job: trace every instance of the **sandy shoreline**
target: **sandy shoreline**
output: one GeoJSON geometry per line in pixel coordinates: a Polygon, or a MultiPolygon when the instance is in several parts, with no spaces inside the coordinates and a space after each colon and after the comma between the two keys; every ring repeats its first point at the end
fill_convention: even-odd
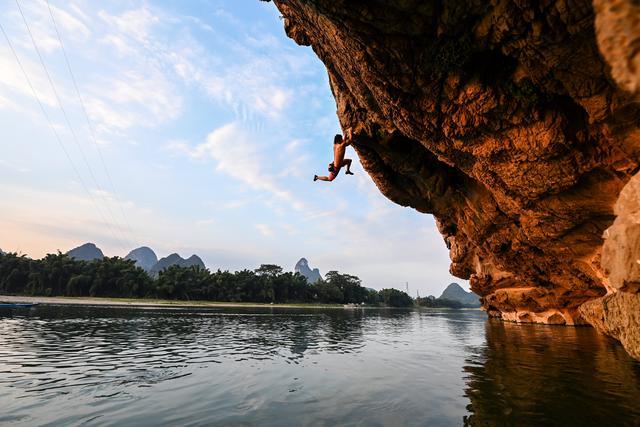
{"type": "Polygon", "coordinates": [[[349,309],[353,307],[345,307],[341,305],[321,304],[276,304],[254,303],[217,302],[205,301],[182,301],[168,300],[111,298],[89,297],[52,297],[30,296],[8,296],[0,295],[0,302],[15,303],[33,303],[47,305],[84,305],[145,307],[172,308],[223,308],[227,307],[266,308],[278,308],[333,309],[349,309]]]}
{"type": "Polygon", "coordinates": [[[383,309],[406,310],[414,309],[425,310],[482,310],[478,308],[464,308],[460,309],[440,308],[414,307],[366,306],[347,306],[340,304],[322,304],[288,303],[280,304],[229,302],[201,301],[180,301],[176,300],[121,298],[91,297],[55,297],[33,296],[18,296],[0,295],[0,303],[22,303],[50,305],[115,306],[120,307],[165,308],[285,308],[312,309],[338,309],[343,310],[366,309],[370,310],[383,309]]]}

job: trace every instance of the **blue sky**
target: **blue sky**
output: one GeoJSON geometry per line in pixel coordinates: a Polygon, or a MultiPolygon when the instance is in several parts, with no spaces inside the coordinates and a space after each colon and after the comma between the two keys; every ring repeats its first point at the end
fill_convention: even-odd
{"type": "Polygon", "coordinates": [[[438,294],[453,279],[448,273],[449,255],[431,217],[396,205],[385,199],[362,169],[353,150],[347,154],[355,160],[354,177],[341,176],[332,183],[312,183],[313,173],[324,173],[332,157],[332,136],[340,130],[324,67],[309,48],[299,47],[285,36],[279,14],[273,4],[251,0],[168,2],[120,1],[96,2],[85,0],[49,2],[83,102],[79,101],[45,0],[18,1],[55,86],[50,85],[15,1],[2,2],[0,20],[71,161],[66,157],[3,36],[0,40],[0,125],[4,131],[0,161],[0,248],[38,257],[93,241],[108,255],[123,255],[136,246],[150,245],[161,257],[175,251],[184,256],[198,253],[210,269],[256,268],[260,263],[277,263],[289,270],[302,255],[323,272],[334,269],[360,276],[366,286],[403,288],[408,281],[413,294],[438,294]]]}

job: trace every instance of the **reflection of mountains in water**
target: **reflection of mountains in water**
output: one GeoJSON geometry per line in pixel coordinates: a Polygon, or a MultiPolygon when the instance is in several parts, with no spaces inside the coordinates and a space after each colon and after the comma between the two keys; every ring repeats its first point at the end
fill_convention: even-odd
{"type": "MultiPolygon", "coordinates": [[[[203,359],[196,357],[200,348],[210,348],[208,360],[217,361],[226,358],[243,358],[260,360],[282,357],[292,362],[302,357],[307,350],[314,350],[332,353],[356,353],[364,344],[362,333],[363,312],[347,310],[316,311],[302,314],[299,310],[242,308],[224,309],[205,309],[194,311],[186,309],[138,309],[77,306],[39,306],[38,317],[44,320],[66,319],[65,322],[48,322],[43,326],[47,331],[46,336],[69,336],[64,348],[60,348],[60,353],[52,353],[50,363],[63,363],[66,356],[87,346],[91,347],[93,341],[108,340],[112,347],[137,348],[129,356],[154,354],[163,358],[161,348],[170,353],[173,360],[178,363],[200,363],[203,359]],[[70,316],[78,321],[68,321],[70,316]]],[[[47,338],[36,339],[35,347],[47,347],[47,338]]],[[[83,362],[92,365],[91,360],[83,362]]]]}
{"type": "MultiPolygon", "coordinates": [[[[291,401],[281,397],[296,389],[305,412],[296,419],[320,419],[333,410],[335,424],[359,424],[364,420],[387,416],[382,424],[456,425],[465,417],[466,425],[503,425],[526,426],[555,425],[632,425],[640,416],[640,364],[633,362],[621,347],[595,333],[594,329],[521,325],[488,321],[483,313],[473,310],[308,310],[273,308],[145,309],[69,306],[40,306],[24,314],[0,313],[13,319],[5,324],[0,356],[7,366],[0,380],[21,381],[16,393],[26,393],[41,402],[62,388],[72,397],[83,396],[88,385],[104,396],[130,392],[132,383],[137,388],[188,376],[176,385],[190,388],[192,396],[215,396],[210,400],[229,399],[220,404],[236,407],[245,403],[248,389],[254,390],[254,395],[279,408],[276,418],[291,415],[291,401]],[[333,396],[363,405],[356,411],[329,399],[333,396]]],[[[167,407],[161,415],[171,417],[177,407],[199,415],[197,424],[210,425],[224,413],[224,408],[199,407],[201,401],[176,397],[175,405],[167,407]]],[[[250,424],[258,424],[264,413],[261,406],[250,424]]],[[[131,407],[132,412],[151,416],[143,407],[131,407]]],[[[49,417],[55,411],[50,405],[46,412],[49,417]]]]}

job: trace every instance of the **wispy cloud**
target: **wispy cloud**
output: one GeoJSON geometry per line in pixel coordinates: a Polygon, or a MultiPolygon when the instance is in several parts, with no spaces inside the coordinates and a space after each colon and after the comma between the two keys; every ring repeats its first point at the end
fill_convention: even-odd
{"type": "Polygon", "coordinates": [[[213,131],[207,137],[206,142],[195,146],[190,152],[193,157],[202,159],[207,158],[216,161],[216,170],[226,174],[242,182],[254,190],[264,191],[281,201],[286,203],[294,209],[301,210],[305,208],[304,203],[298,200],[288,191],[278,184],[274,174],[268,173],[265,166],[270,164],[269,160],[257,149],[253,137],[236,122],[232,122],[213,131]]]}
{"type": "Polygon", "coordinates": [[[177,118],[182,111],[183,100],[174,87],[163,74],[156,70],[150,70],[150,72],[143,75],[141,71],[126,71],[117,77],[102,78],[89,88],[90,98],[86,104],[92,119],[100,124],[100,129],[106,131],[125,131],[133,126],[151,127],[177,118]]]}
{"type": "Polygon", "coordinates": [[[275,233],[274,232],[271,227],[265,224],[256,224],[255,227],[256,229],[262,236],[267,237],[273,237],[275,233]]]}
{"type": "MultiPolygon", "coordinates": [[[[446,250],[430,219],[387,202],[355,161],[355,177],[342,176],[332,184],[311,182],[313,173],[323,172],[332,155],[331,136],[339,129],[324,67],[310,50],[299,48],[285,36],[274,7],[257,3],[255,13],[246,14],[239,2],[177,2],[169,8],[153,0],[102,2],[49,0],[99,142],[104,144],[104,156],[120,191],[118,195],[135,232],[145,237],[144,243],[164,252],[211,253],[210,266],[247,268],[247,262],[263,263],[266,249],[274,261],[290,267],[304,254],[325,271],[332,268],[361,275],[368,284],[376,286],[434,276],[433,282],[448,280],[446,250]],[[255,240],[263,238],[258,249],[255,240]]],[[[78,183],[69,185],[70,169],[54,140],[9,49],[0,42],[0,113],[6,124],[20,116],[23,123],[7,127],[7,140],[21,141],[2,153],[3,184],[14,190],[2,189],[8,209],[0,211],[0,236],[30,247],[68,247],[89,239],[104,243],[114,255],[122,252],[78,183]],[[32,190],[23,190],[23,181],[29,181],[32,190]]],[[[85,122],[44,2],[21,1],[63,102],[83,144],[90,144],[85,122]]],[[[35,86],[86,181],[91,182],[62,121],[57,104],[13,2],[0,6],[0,16],[35,86]]],[[[120,210],[114,193],[92,193],[104,212],[110,207],[119,220],[120,210]]],[[[95,173],[104,185],[96,150],[86,150],[95,173]]]]}
{"type": "Polygon", "coordinates": [[[98,16],[108,24],[127,36],[138,42],[143,43],[147,41],[154,26],[160,23],[162,20],[161,16],[154,12],[148,7],[141,7],[141,8],[129,10],[119,14],[111,14],[103,10],[98,12],[98,16]]]}
{"type": "MultiPolygon", "coordinates": [[[[172,70],[175,77],[184,83],[194,85],[213,99],[230,107],[238,117],[250,120],[252,115],[256,114],[272,119],[280,118],[284,111],[291,106],[294,95],[286,83],[287,77],[300,70],[300,60],[293,55],[276,57],[263,51],[266,45],[245,45],[246,39],[242,41],[217,33],[217,37],[223,52],[233,51],[233,61],[224,60],[207,49],[193,36],[190,27],[196,22],[199,28],[215,33],[214,28],[191,16],[171,16],[156,8],[147,6],[112,15],[104,10],[99,13],[100,18],[112,27],[112,31],[102,37],[102,42],[115,48],[120,55],[133,59],[143,57],[154,66],[164,70],[172,70]],[[179,36],[172,38],[166,38],[167,32],[174,32],[179,36]]],[[[267,44],[272,50],[281,47],[276,39],[267,44]]]]}
{"type": "MultiPolygon", "coordinates": [[[[97,140],[107,142],[111,136],[117,136],[119,140],[132,128],[155,126],[177,118],[182,111],[183,102],[179,91],[159,63],[147,63],[140,54],[156,22],[160,20],[147,10],[126,12],[120,17],[113,17],[103,12],[97,13],[102,19],[91,19],[75,3],[63,8],[52,4],[51,8],[75,72],[89,115],[97,132],[97,140]],[[136,60],[128,63],[120,63],[113,58],[113,49],[104,50],[103,55],[96,57],[95,47],[106,40],[122,42],[121,48],[129,47],[127,52],[132,58],[137,54],[136,60]],[[107,66],[101,72],[81,73],[83,61],[104,61],[107,66]]],[[[71,77],[64,63],[58,39],[46,3],[39,2],[22,2],[25,15],[63,105],[73,122],[84,124],[84,120],[76,121],[73,115],[80,113],[78,98],[71,85],[71,77]]],[[[59,115],[58,104],[52,88],[38,59],[30,38],[17,9],[11,8],[9,15],[15,18],[10,27],[10,36],[26,72],[42,102],[51,109],[50,114],[59,115]]],[[[37,112],[37,105],[31,101],[33,94],[26,80],[8,47],[3,43],[0,49],[0,97],[14,99],[17,93],[30,100],[29,108],[37,112]]],[[[22,103],[0,103],[0,108],[24,108],[22,103]]]]}
{"type": "MultiPolygon", "coordinates": [[[[3,43],[0,48],[0,86],[5,88],[3,97],[15,100],[8,107],[20,105],[15,101],[16,95],[32,100],[33,94],[29,85],[9,48],[3,43]]],[[[18,53],[20,57],[20,61],[40,99],[46,106],[57,107],[58,105],[53,92],[48,82],[40,64],[23,55],[18,53]]],[[[37,104],[33,104],[33,107],[37,108],[37,104]]],[[[32,52],[33,48],[29,51],[32,52]]]]}

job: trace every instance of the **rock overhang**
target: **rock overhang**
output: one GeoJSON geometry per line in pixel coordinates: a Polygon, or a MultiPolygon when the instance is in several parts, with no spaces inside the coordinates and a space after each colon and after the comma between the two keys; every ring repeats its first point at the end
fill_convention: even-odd
{"type": "Polygon", "coordinates": [[[383,194],[394,202],[434,216],[450,253],[452,274],[469,280],[490,315],[521,322],[578,324],[590,319],[579,308],[583,303],[601,299],[610,291],[601,261],[604,231],[615,221],[614,205],[623,187],[640,169],[640,105],[637,92],[640,30],[638,7],[632,0],[578,0],[569,5],[563,1],[397,1],[273,0],[284,17],[285,32],[299,44],[310,46],[326,66],[341,126],[354,128],[355,148],[364,167],[383,194]]]}

